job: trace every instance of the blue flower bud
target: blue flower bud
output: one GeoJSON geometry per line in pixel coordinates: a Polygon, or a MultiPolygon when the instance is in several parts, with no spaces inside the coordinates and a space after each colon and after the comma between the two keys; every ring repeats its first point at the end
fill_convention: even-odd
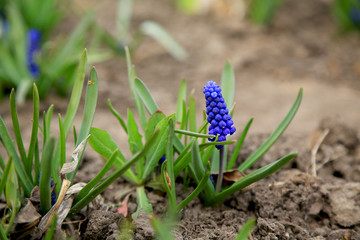
{"type": "Polygon", "coordinates": [[[35,61],[35,57],[41,49],[41,35],[42,35],[40,31],[36,29],[30,29],[27,33],[27,63],[29,71],[32,77],[36,78],[39,76],[40,72],[39,68],[36,62],[35,61]]]}

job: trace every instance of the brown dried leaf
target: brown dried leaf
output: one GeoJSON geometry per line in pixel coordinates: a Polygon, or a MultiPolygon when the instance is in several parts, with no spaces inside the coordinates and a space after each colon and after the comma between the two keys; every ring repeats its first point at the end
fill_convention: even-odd
{"type": "Polygon", "coordinates": [[[19,212],[16,216],[14,222],[18,224],[29,224],[39,220],[41,217],[41,215],[39,214],[34,206],[30,200],[26,199],[26,205],[22,208],[21,208],[19,212]]]}
{"type": "MultiPolygon", "coordinates": [[[[230,185],[236,182],[241,179],[245,176],[246,176],[244,173],[236,169],[232,169],[234,170],[230,170],[224,171],[223,176],[223,182],[222,184],[223,186],[230,185]]],[[[213,172],[212,175],[215,181],[217,181],[216,180],[218,176],[218,172],[213,172]]]]}

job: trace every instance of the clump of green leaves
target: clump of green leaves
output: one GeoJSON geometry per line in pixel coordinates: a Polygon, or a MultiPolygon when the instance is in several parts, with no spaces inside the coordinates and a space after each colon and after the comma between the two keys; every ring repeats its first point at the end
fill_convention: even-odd
{"type": "MultiPolygon", "coordinates": [[[[4,194],[8,205],[7,214],[1,220],[0,232],[6,240],[9,233],[14,237],[21,235],[30,235],[35,238],[40,237],[49,228],[47,236],[51,236],[56,226],[60,225],[70,211],[74,214],[81,209],[71,211],[71,206],[77,207],[84,203],[88,203],[102,192],[94,185],[103,186],[112,182],[124,173],[143,153],[140,152],[137,156],[111,175],[105,178],[104,177],[114,163],[117,152],[116,150],[94,179],[87,184],[83,183],[73,184],[73,180],[79,167],[95,112],[98,93],[98,81],[95,69],[91,69],[90,78],[87,84],[83,118],[79,132],[73,127],[75,149],[72,155],[73,161],[66,162],[66,150],[65,146],[79,106],[84,84],[87,54],[85,50],[80,59],[70,100],[65,118],[58,114],[58,134],[55,138],[51,132],[51,121],[54,108],[52,104],[42,115],[42,125],[40,119],[38,90],[36,84],[33,84],[33,107],[32,132],[29,146],[26,152],[22,137],[16,107],[14,89],[10,95],[10,107],[15,138],[14,142],[3,120],[0,116],[0,139],[8,154],[7,161],[0,155],[0,174],[1,178],[0,185],[0,194],[4,194]],[[14,219],[17,214],[20,216],[29,215],[39,216],[28,222],[33,227],[14,230],[14,219]],[[36,209],[30,206],[34,201],[39,201],[40,212],[33,211],[29,214],[28,209],[36,209]],[[55,204],[51,204],[51,196],[55,192],[57,197],[55,204]],[[52,178],[55,185],[51,188],[52,178]],[[30,197],[32,201],[28,201],[30,197]]],[[[154,140],[156,133],[149,139],[154,140]]]]}
{"type": "Polygon", "coordinates": [[[68,93],[74,83],[78,57],[87,43],[90,48],[90,58],[92,62],[104,59],[104,56],[98,54],[98,45],[94,36],[89,43],[86,38],[94,20],[94,14],[88,12],[81,16],[81,20],[72,33],[66,38],[60,36],[55,39],[53,37],[58,23],[64,16],[61,5],[61,1],[55,0],[44,1],[38,0],[31,0],[27,1],[18,0],[14,1],[5,1],[0,19],[2,27],[0,33],[0,92],[2,93],[7,89],[16,88],[17,92],[16,97],[18,102],[23,102],[26,96],[31,94],[31,88],[34,81],[37,86],[40,98],[44,97],[48,94],[50,89],[56,89],[57,93],[64,95],[68,93]]]}
{"type": "MultiPolygon", "coordinates": [[[[214,205],[222,203],[232,194],[259,180],[268,176],[281,168],[297,155],[293,152],[274,162],[247,175],[244,174],[253,164],[263,156],[282,134],[290,123],[299,108],[302,97],[302,90],[300,90],[298,96],[289,112],[277,128],[261,146],[245,161],[236,170],[246,176],[227,186],[221,186],[217,192],[210,178],[211,170],[217,170],[220,161],[225,161],[221,164],[232,170],[243,142],[252,122],[252,118],[244,129],[228,162],[228,145],[237,141],[221,141],[221,145],[226,145],[221,157],[215,146],[220,144],[216,138],[214,142],[206,142],[206,138],[213,138],[217,136],[206,134],[207,122],[205,118],[201,126],[197,128],[195,101],[192,93],[186,105],[186,81],[181,82],[176,113],[166,116],[161,111],[142,80],[136,77],[135,70],[131,64],[129,52],[127,50],[127,59],[130,89],[134,100],[140,123],[138,126],[132,113],[129,109],[126,122],[108,101],[109,107],[128,136],[129,147],[132,154],[136,156],[142,147],[144,137],[147,144],[150,135],[155,131],[159,131],[159,137],[146,154],[135,164],[133,169],[129,169],[123,176],[129,181],[137,185],[138,209],[134,215],[134,218],[141,209],[149,214],[153,211],[146,196],[145,186],[162,189],[167,192],[169,200],[169,211],[174,214],[183,208],[199,194],[206,205],[214,205]],[[185,178],[190,177],[196,184],[194,191],[179,203],[176,199],[176,178],[183,173],[185,178]],[[167,160],[162,164],[160,176],[155,173],[160,160],[165,155],[167,160]],[[139,132],[142,127],[144,135],[139,132]],[[145,113],[145,108],[149,116],[145,113]]],[[[114,150],[119,148],[107,132],[95,128],[91,129],[90,145],[99,153],[107,159],[114,150]]],[[[222,77],[223,95],[230,107],[233,103],[235,78],[231,65],[227,62],[222,77]]],[[[119,151],[117,156],[118,160],[117,167],[125,165],[125,159],[119,151]]],[[[233,115],[233,106],[231,111],[233,115]]]]}

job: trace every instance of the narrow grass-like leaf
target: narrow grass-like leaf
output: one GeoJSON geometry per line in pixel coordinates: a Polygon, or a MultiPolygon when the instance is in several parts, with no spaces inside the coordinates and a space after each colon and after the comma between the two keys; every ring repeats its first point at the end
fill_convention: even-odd
{"type": "Polygon", "coordinates": [[[210,160],[212,154],[215,149],[215,145],[211,145],[211,147],[210,145],[202,155],[202,162],[205,167],[206,163],[210,160]]]}
{"type": "Polygon", "coordinates": [[[13,166],[12,157],[13,156],[10,156],[7,162],[5,169],[1,178],[0,185],[0,198],[4,190],[5,186],[8,181],[9,174],[12,166],[13,166]]]}
{"type": "Polygon", "coordinates": [[[143,103],[150,115],[154,114],[155,112],[159,110],[159,108],[156,103],[148,89],[143,82],[138,78],[135,79],[135,84],[137,92],[143,103]]]}
{"type": "Polygon", "coordinates": [[[17,112],[16,108],[15,91],[13,88],[10,94],[10,109],[12,120],[14,131],[16,141],[22,163],[25,165],[27,162],[26,152],[24,147],[20,129],[17,112]]]}
{"type": "Polygon", "coordinates": [[[168,121],[175,116],[173,114],[169,116],[160,121],[156,127],[160,132],[157,141],[148,153],[143,176],[142,180],[145,181],[147,177],[153,170],[158,163],[159,159],[165,154],[165,147],[167,139],[169,129],[168,126],[168,121]]]}
{"type": "Polygon", "coordinates": [[[186,111],[183,111],[183,102],[186,101],[186,83],[185,79],[183,79],[180,84],[178,96],[177,101],[176,119],[177,122],[182,122],[183,116],[183,114],[186,114],[186,111]]]}
{"type": "Polygon", "coordinates": [[[0,166],[3,171],[4,171],[5,167],[5,163],[0,153],[0,166]]]}
{"type": "MultiPolygon", "coordinates": [[[[83,117],[81,125],[79,134],[76,142],[76,146],[78,146],[82,141],[88,137],[91,126],[93,121],[97,103],[98,93],[98,79],[97,74],[95,68],[92,68],[91,72],[90,73],[90,78],[88,81],[85,100],[84,111],[83,117]]],[[[79,158],[80,160],[75,170],[72,172],[68,174],[68,178],[72,181],[76,173],[81,162],[82,156],[84,151],[84,149],[79,158]]]]}
{"type": "Polygon", "coordinates": [[[216,137],[215,135],[201,134],[202,133],[193,132],[185,130],[176,129],[175,131],[176,133],[180,133],[186,135],[199,138],[212,138],[216,137]]]}
{"type": "MultiPolygon", "coordinates": [[[[169,224],[164,224],[164,223],[159,220],[159,219],[152,216],[150,219],[150,222],[156,233],[156,239],[159,240],[173,240],[173,237],[171,233],[171,227],[169,227],[169,224]]],[[[168,219],[167,222],[168,223],[168,219]]]]}
{"type": "MultiPolygon", "coordinates": [[[[109,159],[112,154],[115,150],[119,148],[115,142],[112,139],[108,132],[100,129],[95,128],[91,128],[90,131],[89,143],[93,149],[101,155],[108,159],[109,159]]],[[[115,163],[116,164],[118,168],[123,168],[122,167],[126,162],[125,158],[121,152],[122,151],[118,151],[115,163]]],[[[128,169],[125,174],[130,180],[136,183],[138,180],[134,173],[131,169],[128,169]]]]}
{"type": "Polygon", "coordinates": [[[171,188],[170,190],[171,196],[169,200],[170,200],[170,209],[175,210],[177,204],[176,203],[175,181],[174,171],[173,166],[174,166],[173,159],[173,142],[175,135],[174,130],[175,120],[171,118],[168,123],[169,128],[165,151],[167,160],[167,165],[168,175],[170,179],[170,184],[171,188]]]}
{"type": "Polygon", "coordinates": [[[152,115],[147,123],[145,130],[145,138],[147,142],[149,138],[150,138],[155,130],[157,125],[160,121],[166,117],[166,116],[163,112],[159,111],[157,111],[152,115]]]}
{"type": "Polygon", "coordinates": [[[157,130],[145,145],[143,149],[132,157],[129,161],[126,161],[119,169],[114,172],[100,183],[91,191],[75,205],[71,208],[70,213],[73,214],[77,213],[79,211],[84,207],[90,203],[93,199],[107,188],[110,184],[116,180],[128,170],[134,164],[146,154],[159,136],[159,131],[157,130]]]}
{"type": "Polygon", "coordinates": [[[118,120],[120,124],[126,133],[128,133],[126,124],[125,122],[120,115],[114,108],[111,104],[111,102],[109,98],[107,102],[108,107],[113,114],[118,120]]]}
{"type": "Polygon", "coordinates": [[[189,100],[189,127],[190,131],[195,132],[196,132],[196,105],[195,100],[193,96],[193,93],[191,93],[189,100]]]}
{"type": "Polygon", "coordinates": [[[141,210],[148,214],[151,214],[153,210],[152,207],[152,206],[149,202],[148,198],[147,198],[144,186],[140,186],[136,188],[136,197],[138,206],[136,212],[132,214],[132,218],[134,219],[138,217],[138,215],[141,210]]]}
{"type": "Polygon", "coordinates": [[[51,169],[53,152],[54,148],[55,142],[54,138],[49,138],[45,143],[41,158],[41,171],[39,188],[40,196],[40,206],[43,214],[47,213],[50,210],[51,206],[51,171],[48,170],[51,169]]]}
{"type": "Polygon", "coordinates": [[[248,131],[252,123],[253,119],[254,118],[251,118],[245,127],[237,143],[230,160],[227,167],[227,170],[231,170],[233,167],[235,163],[238,156],[240,150],[244,141],[248,131]]]}
{"type": "Polygon", "coordinates": [[[0,135],[1,141],[5,148],[9,156],[13,156],[12,157],[17,175],[19,177],[20,181],[24,188],[25,194],[25,196],[29,197],[31,192],[33,188],[32,182],[24,170],[23,164],[22,163],[18,155],[16,150],[15,145],[11,138],[3,120],[0,115],[0,135]]]}
{"type": "Polygon", "coordinates": [[[39,179],[40,169],[41,171],[40,166],[40,157],[39,144],[38,139],[35,146],[34,161],[34,170],[35,174],[34,179],[34,183],[39,183],[39,179]]]}
{"type": "Polygon", "coordinates": [[[238,234],[236,238],[236,240],[248,240],[251,232],[256,223],[256,219],[255,218],[251,218],[244,224],[242,228],[238,234]]]}
{"type": "Polygon", "coordinates": [[[44,238],[44,240],[52,240],[56,229],[57,215],[55,214],[53,218],[49,229],[48,229],[44,238]]]}
{"type": "Polygon", "coordinates": [[[136,108],[139,115],[140,120],[142,128],[145,129],[147,120],[146,121],[146,116],[144,108],[136,89],[135,80],[135,72],[131,62],[130,53],[128,47],[125,47],[126,59],[127,65],[128,77],[130,88],[131,93],[133,97],[136,108]]]}
{"type": "Polygon", "coordinates": [[[59,130],[59,140],[58,140],[60,144],[59,143],[60,153],[60,167],[64,166],[63,165],[66,161],[66,142],[64,128],[62,119],[60,113],[58,114],[59,130]]]}
{"type": "Polygon", "coordinates": [[[37,87],[35,83],[33,85],[33,118],[32,131],[31,135],[30,144],[27,157],[27,162],[24,164],[25,170],[27,173],[29,178],[31,178],[32,167],[36,141],[37,141],[38,137],[39,115],[39,95],[37,87]]]}
{"type": "Polygon", "coordinates": [[[128,118],[127,121],[128,137],[128,141],[131,153],[134,154],[141,150],[143,145],[142,142],[142,137],[139,132],[137,124],[130,109],[128,109],[128,113],[127,114],[128,118]]]}
{"type": "MultiPolygon", "coordinates": [[[[199,184],[201,179],[202,179],[205,174],[205,171],[204,166],[201,159],[199,147],[197,141],[195,141],[192,146],[192,150],[191,151],[192,155],[192,159],[195,173],[196,174],[196,178],[197,184],[199,184]]],[[[205,201],[206,201],[213,198],[215,190],[213,185],[210,179],[208,177],[204,188],[204,195],[205,201]]]]}
{"type": "Polygon", "coordinates": [[[51,121],[53,113],[54,106],[55,105],[51,104],[46,113],[44,121],[44,137],[43,141],[46,141],[50,136],[51,121]]]}
{"type": "Polygon", "coordinates": [[[187,53],[160,25],[154,22],[150,21],[146,21],[140,24],[140,30],[145,34],[152,37],[153,38],[157,41],[175,58],[181,61],[185,59],[187,57],[187,53]]]}
{"type": "Polygon", "coordinates": [[[16,172],[12,163],[11,165],[8,180],[6,183],[5,196],[6,194],[6,201],[8,206],[11,210],[12,211],[8,226],[5,231],[6,235],[8,234],[12,225],[18,210],[20,207],[20,202],[18,199],[18,185],[17,181],[16,172]]]}
{"type": "Polygon", "coordinates": [[[272,163],[253,172],[249,174],[235,183],[225,190],[224,190],[215,196],[212,200],[212,204],[215,204],[223,202],[230,195],[248,186],[253,183],[258,181],[272,174],[283,167],[297,155],[295,152],[293,152],[272,163]]]}
{"type": "Polygon", "coordinates": [[[7,236],[6,231],[3,224],[0,224],[0,239],[3,240],[8,240],[7,236]]]}
{"type": "Polygon", "coordinates": [[[191,194],[178,204],[176,209],[178,213],[181,210],[193,200],[196,196],[200,194],[207,184],[211,173],[211,169],[210,164],[209,162],[206,166],[206,169],[204,174],[202,178],[195,189],[191,194]]]}
{"type": "Polygon", "coordinates": [[[262,145],[240,165],[238,169],[243,172],[245,171],[253,165],[260,157],[264,155],[277,140],[282,134],[286,129],[294,117],[301,103],[303,93],[303,89],[301,88],[298,93],[298,95],[292,107],[286,116],[276,129],[262,145]]]}
{"type": "Polygon", "coordinates": [[[227,62],[223,70],[221,81],[221,84],[222,94],[224,98],[225,103],[231,108],[233,104],[235,93],[235,78],[234,71],[230,62],[227,62]]]}
{"type": "Polygon", "coordinates": [[[112,154],[105,164],[101,171],[89,182],[86,184],[76,196],[74,203],[75,204],[81,199],[86,196],[89,192],[105,175],[110,169],[114,163],[115,160],[117,155],[118,149],[116,149],[112,154]]]}

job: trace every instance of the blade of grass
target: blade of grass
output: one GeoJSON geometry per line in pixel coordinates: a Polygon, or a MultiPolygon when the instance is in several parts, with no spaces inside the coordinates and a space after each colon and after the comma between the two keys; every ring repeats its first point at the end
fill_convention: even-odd
{"type": "Polygon", "coordinates": [[[138,215],[141,210],[148,214],[151,214],[153,210],[152,207],[152,206],[149,202],[149,201],[146,195],[145,188],[144,186],[140,186],[136,188],[136,194],[137,202],[138,206],[136,212],[132,214],[132,218],[134,219],[137,218],[138,215]]]}
{"type": "Polygon", "coordinates": [[[155,112],[159,110],[159,108],[150,93],[148,89],[143,82],[138,78],[135,79],[135,84],[138,96],[139,96],[150,115],[154,114],[155,112]]]}
{"type": "Polygon", "coordinates": [[[180,84],[178,96],[177,101],[176,119],[177,122],[181,122],[182,123],[184,113],[185,115],[187,110],[183,111],[183,102],[187,101],[186,100],[186,84],[185,79],[183,79],[180,84]]]}
{"type": "Polygon", "coordinates": [[[174,126],[175,122],[173,118],[171,118],[168,123],[169,128],[167,141],[166,143],[166,147],[165,151],[167,160],[167,167],[168,173],[170,180],[170,184],[171,188],[170,191],[171,195],[170,202],[170,210],[171,208],[174,212],[177,204],[176,201],[175,183],[175,179],[173,165],[174,167],[173,158],[173,142],[175,135],[174,130],[174,126]]]}
{"type": "Polygon", "coordinates": [[[157,111],[152,115],[147,123],[145,130],[145,138],[147,142],[150,137],[151,137],[156,128],[156,127],[160,121],[166,117],[166,115],[160,111],[157,111]]]}
{"type": "Polygon", "coordinates": [[[60,151],[60,167],[64,166],[63,165],[66,161],[66,143],[64,128],[62,119],[60,113],[58,114],[59,130],[59,140],[57,140],[61,143],[59,145],[60,151]]]}
{"type": "MultiPolygon", "coordinates": [[[[90,78],[87,85],[85,101],[83,118],[82,121],[79,134],[77,138],[76,145],[77,146],[85,139],[86,139],[89,134],[90,129],[93,121],[97,103],[98,93],[98,79],[96,71],[94,67],[93,67],[90,73],[90,78]]],[[[68,179],[72,181],[77,172],[78,168],[81,163],[82,156],[85,149],[85,147],[79,158],[79,161],[75,170],[67,175],[68,179]]]]}
{"type": "Polygon", "coordinates": [[[189,130],[193,132],[196,132],[196,105],[195,100],[193,96],[193,93],[191,93],[189,100],[189,130]]]}
{"type": "Polygon", "coordinates": [[[30,144],[28,152],[27,161],[25,165],[24,163],[25,170],[27,173],[29,178],[31,179],[31,175],[33,162],[33,158],[35,149],[35,145],[37,141],[38,136],[39,118],[39,93],[36,85],[34,82],[33,87],[33,118],[32,131],[31,135],[30,144]]]}
{"type": "MultiPolygon", "coordinates": [[[[174,239],[171,233],[171,227],[168,226],[172,224],[169,224],[169,219],[167,219],[167,222],[168,224],[165,224],[158,219],[153,216],[150,218],[150,222],[156,233],[156,239],[159,240],[172,240],[174,239]]],[[[175,226],[175,223],[174,224],[175,226]]]]}
{"type": "Polygon", "coordinates": [[[109,98],[107,102],[108,107],[113,114],[118,120],[120,124],[126,133],[128,133],[126,124],[125,122],[120,115],[113,107],[111,104],[111,102],[109,98]]]}
{"type": "Polygon", "coordinates": [[[147,35],[153,38],[158,42],[175,58],[180,61],[184,60],[187,56],[187,52],[164,30],[160,25],[154,22],[150,21],[146,21],[140,24],[140,31],[146,35],[147,35]]]}
{"type": "Polygon", "coordinates": [[[43,214],[47,213],[50,210],[51,206],[51,172],[48,170],[51,169],[53,152],[54,148],[55,142],[54,138],[49,138],[45,143],[41,159],[41,171],[39,188],[40,196],[40,204],[41,210],[43,214]]]}
{"type": "Polygon", "coordinates": [[[108,186],[122,175],[137,161],[144,156],[159,136],[159,132],[160,131],[156,130],[153,135],[147,143],[145,144],[143,149],[135,155],[128,161],[125,162],[119,169],[114,172],[100,183],[91,191],[75,205],[71,208],[70,213],[73,214],[77,213],[79,211],[84,207],[90,203],[95,197],[105,190],[108,186]]]}
{"type": "Polygon", "coordinates": [[[132,66],[130,55],[130,53],[128,47],[125,47],[126,59],[127,65],[128,77],[130,88],[131,93],[133,97],[136,108],[139,115],[141,125],[143,129],[145,129],[147,120],[146,119],[145,111],[142,103],[136,89],[135,80],[135,72],[132,66]]]}
{"type": "Polygon", "coordinates": [[[255,218],[251,218],[244,224],[242,228],[238,234],[236,238],[236,240],[248,240],[251,232],[256,223],[256,219],[255,218]]]}
{"type": "Polygon", "coordinates": [[[11,216],[9,222],[7,229],[6,227],[5,235],[9,235],[8,234],[13,224],[14,220],[19,208],[20,208],[20,202],[18,199],[18,185],[17,181],[16,172],[14,168],[14,167],[13,163],[10,168],[10,170],[8,180],[6,183],[5,196],[6,194],[6,201],[8,206],[11,210],[11,216]]]}
{"type": "Polygon", "coordinates": [[[221,84],[222,94],[224,98],[225,103],[231,108],[233,104],[235,93],[235,78],[234,71],[230,62],[227,62],[224,68],[222,73],[221,84]]]}
{"type": "Polygon", "coordinates": [[[44,240],[52,240],[56,229],[57,215],[55,214],[52,220],[50,228],[48,229],[44,238],[44,240]]]}
{"type": "MultiPolygon", "coordinates": [[[[130,151],[133,155],[135,154],[142,149],[143,145],[142,140],[142,135],[139,133],[137,124],[129,108],[127,116],[128,116],[127,122],[128,136],[128,140],[130,151]]],[[[136,162],[135,169],[140,179],[144,171],[144,159],[142,159],[136,162]]]]}
{"type": "Polygon", "coordinates": [[[181,211],[184,207],[190,203],[196,196],[200,194],[207,184],[208,181],[211,173],[210,163],[209,162],[206,166],[206,169],[204,174],[201,180],[195,189],[191,194],[178,204],[176,208],[177,212],[181,211]]]}
{"type": "Polygon", "coordinates": [[[24,147],[20,129],[17,112],[16,108],[15,91],[13,88],[10,94],[10,109],[12,120],[14,130],[15,138],[21,159],[23,164],[25,165],[27,162],[26,152],[24,147]]]}
{"type": "Polygon", "coordinates": [[[288,113],[276,129],[262,145],[250,156],[239,166],[238,170],[244,172],[254,164],[260,157],[264,155],[277,140],[282,134],[286,129],[294,117],[301,103],[303,93],[303,89],[301,88],[298,93],[298,95],[293,105],[288,113]]]}
{"type": "Polygon", "coordinates": [[[0,138],[9,156],[13,156],[12,157],[17,175],[19,177],[20,181],[24,188],[25,194],[25,196],[29,197],[32,190],[33,189],[32,180],[30,180],[24,169],[23,165],[16,151],[14,143],[10,137],[9,133],[0,115],[0,138]]]}
{"type": "Polygon", "coordinates": [[[236,145],[234,150],[227,167],[227,170],[231,170],[233,167],[235,163],[238,156],[240,150],[244,141],[248,131],[252,123],[253,119],[254,118],[251,118],[245,127],[236,145]]]}
{"type": "Polygon", "coordinates": [[[248,186],[253,183],[258,181],[272,174],[278,170],[280,169],[294,158],[297,154],[293,152],[272,163],[253,172],[247,175],[243,178],[239,180],[232,185],[215,196],[212,200],[212,204],[215,204],[223,202],[228,196],[248,186]]]}
{"type": "Polygon", "coordinates": [[[5,169],[1,178],[0,185],[0,198],[4,190],[5,186],[8,181],[9,174],[12,166],[13,166],[12,157],[13,156],[10,156],[7,162],[5,169]]]}
{"type": "Polygon", "coordinates": [[[44,141],[50,137],[50,133],[51,121],[53,113],[54,106],[55,105],[51,104],[47,111],[45,116],[44,127],[44,133],[45,131],[44,137],[45,135],[44,141]]]}

